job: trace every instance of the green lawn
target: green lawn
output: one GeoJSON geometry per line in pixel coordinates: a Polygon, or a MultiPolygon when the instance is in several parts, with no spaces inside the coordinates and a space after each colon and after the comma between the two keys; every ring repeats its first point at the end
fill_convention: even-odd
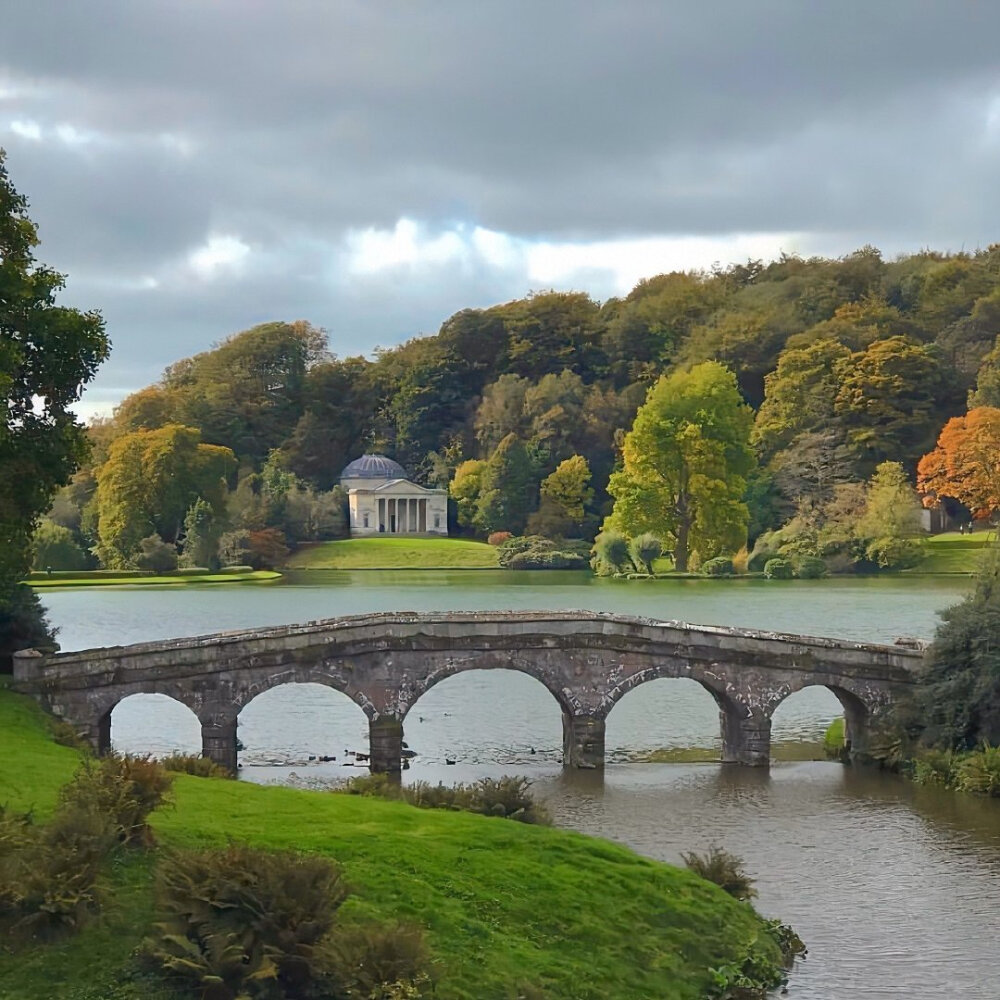
{"type": "Polygon", "coordinates": [[[375,537],[318,543],[300,547],[290,558],[286,566],[291,569],[430,569],[497,568],[496,549],[486,543],[464,539],[441,538],[375,537]]]}
{"type": "Polygon", "coordinates": [[[925,541],[927,557],[911,572],[915,574],[937,574],[960,573],[972,574],[978,571],[979,563],[987,545],[996,541],[996,532],[981,531],[970,535],[963,535],[953,532],[929,536],[925,541]]]}
{"type": "Polygon", "coordinates": [[[54,573],[50,576],[42,573],[33,573],[26,582],[33,588],[106,586],[125,585],[133,586],[146,585],[177,585],[215,583],[232,583],[278,579],[282,574],[271,570],[257,570],[237,573],[230,572],[166,575],[117,575],[113,572],[99,571],[75,573],[54,573]]]}
{"type": "MultiPolygon", "coordinates": [[[[161,847],[221,845],[234,838],[267,847],[293,848],[330,855],[342,864],[355,894],[341,912],[349,919],[403,919],[424,925],[440,973],[435,996],[443,1000],[513,1000],[528,983],[550,1000],[697,1000],[709,985],[708,969],[736,959],[759,934],[760,922],[753,910],[688,872],[648,860],[616,845],[570,832],[461,813],[422,810],[397,802],[179,775],[172,805],[153,817],[161,847]]],[[[154,857],[139,851],[112,865],[103,915],[78,936],[11,955],[0,951],[0,996],[29,1000],[165,1000],[172,994],[136,974],[131,955],[154,919],[149,887],[154,857]]],[[[45,817],[77,762],[76,752],[51,743],[42,714],[31,703],[0,688],[0,802],[45,817]]]]}

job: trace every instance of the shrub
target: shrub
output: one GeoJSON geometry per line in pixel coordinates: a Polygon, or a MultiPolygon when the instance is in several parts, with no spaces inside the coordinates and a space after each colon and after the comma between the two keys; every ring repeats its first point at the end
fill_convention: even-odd
{"type": "Polygon", "coordinates": [[[99,907],[99,877],[102,865],[118,840],[110,818],[90,807],[74,804],[61,806],[47,828],[34,827],[30,815],[9,813],[0,806],[0,926],[12,941],[47,939],[61,932],[78,929],[99,907]]]}
{"type": "Polygon", "coordinates": [[[960,758],[954,773],[955,787],[963,791],[995,797],[1000,797],[1000,747],[985,745],[980,749],[972,752],[960,758]]]}
{"type": "Polygon", "coordinates": [[[534,800],[530,792],[530,781],[522,776],[493,779],[485,778],[471,784],[446,785],[417,782],[407,786],[402,786],[385,775],[373,774],[353,778],[338,790],[350,794],[405,800],[409,804],[422,808],[460,810],[546,826],[551,820],[545,808],[534,800]]]}
{"type": "Polygon", "coordinates": [[[154,534],[140,540],[140,551],[135,560],[137,568],[152,573],[160,573],[169,572],[177,569],[178,557],[176,546],[171,543],[164,542],[159,534],[154,534]]]}
{"type": "Polygon", "coordinates": [[[487,539],[487,543],[492,546],[498,546],[513,537],[510,531],[497,531],[490,534],[487,539]]]}
{"type": "Polygon", "coordinates": [[[792,579],[794,575],[794,570],[791,562],[782,558],[772,558],[767,561],[764,567],[764,576],[768,579],[792,579]]]}
{"type": "Polygon", "coordinates": [[[758,895],[753,887],[755,880],[744,871],[743,859],[713,844],[703,856],[693,852],[681,854],[686,866],[701,877],[716,884],[733,897],[739,900],[748,900],[758,895]]]}
{"type": "Polygon", "coordinates": [[[706,561],[700,568],[701,572],[705,575],[713,577],[730,576],[735,572],[733,562],[730,558],[720,556],[706,561]]]}
{"type": "Polygon", "coordinates": [[[827,572],[827,566],[825,560],[816,556],[802,556],[796,561],[795,568],[795,575],[802,579],[818,579],[824,577],[827,572]]]}
{"type": "Polygon", "coordinates": [[[629,556],[637,569],[651,575],[653,571],[652,564],[662,553],[663,549],[661,540],[651,533],[647,532],[632,539],[629,545],[629,556]]]}
{"type": "Polygon", "coordinates": [[[248,532],[246,541],[247,547],[247,556],[245,560],[256,569],[274,569],[283,564],[287,558],[290,550],[285,543],[285,536],[279,529],[269,527],[260,530],[248,532]]]}
{"type": "Polygon", "coordinates": [[[336,912],[346,896],[338,867],[328,859],[285,851],[269,852],[237,844],[218,850],[182,852],[165,858],[157,870],[156,895],[163,918],[141,948],[146,964],[177,984],[216,1000],[236,1000],[243,997],[302,997],[324,973],[317,946],[333,925],[336,912]]]}
{"type": "Polygon", "coordinates": [[[604,530],[595,538],[593,549],[593,565],[596,572],[600,575],[612,575],[627,572],[630,567],[629,544],[624,535],[614,530],[604,530]]]}
{"type": "Polygon", "coordinates": [[[180,772],[200,777],[233,779],[235,775],[209,758],[196,755],[185,755],[176,753],[162,759],[160,763],[164,769],[170,772],[180,772]]]}
{"type": "Polygon", "coordinates": [[[954,753],[949,750],[927,750],[914,759],[912,775],[914,781],[920,784],[931,785],[942,785],[949,788],[952,784],[956,762],[954,753]]]}
{"type": "Polygon", "coordinates": [[[359,925],[336,927],[321,944],[318,963],[334,992],[323,995],[370,1000],[414,1000],[428,994],[424,987],[430,987],[429,959],[423,930],[415,925],[399,924],[366,926],[359,925]]]}
{"type": "Polygon", "coordinates": [[[152,841],[152,834],[146,822],[150,813],[165,801],[172,785],[172,776],[156,761],[149,757],[131,757],[115,754],[109,754],[101,758],[85,759],[69,783],[62,789],[60,800],[62,808],[89,808],[109,817],[118,841],[126,845],[149,845],[152,841]]]}
{"type": "Polygon", "coordinates": [[[837,716],[828,726],[824,734],[824,747],[825,755],[831,759],[841,759],[845,757],[846,743],[846,722],[844,716],[837,716]]]}
{"type": "Polygon", "coordinates": [[[533,548],[516,554],[507,562],[507,568],[514,569],[586,569],[589,563],[587,556],[571,551],[540,551],[533,548]]]}
{"type": "Polygon", "coordinates": [[[521,822],[543,825],[548,825],[552,821],[544,807],[536,803],[529,790],[531,782],[523,776],[510,776],[497,779],[484,778],[468,787],[469,795],[469,810],[483,814],[516,820],[521,822]]]}
{"type": "Polygon", "coordinates": [[[394,781],[389,775],[377,772],[353,777],[337,790],[349,794],[369,797],[398,798],[402,795],[401,787],[398,781],[394,781]]]}

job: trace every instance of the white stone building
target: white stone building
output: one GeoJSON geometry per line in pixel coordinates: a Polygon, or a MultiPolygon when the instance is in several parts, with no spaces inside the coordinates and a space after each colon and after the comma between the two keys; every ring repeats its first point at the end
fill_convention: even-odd
{"type": "Polygon", "coordinates": [[[447,536],[447,491],[443,489],[428,489],[408,480],[404,469],[396,462],[383,456],[366,454],[348,464],[342,472],[340,482],[348,495],[350,518],[350,532],[352,537],[376,536],[381,534],[402,535],[428,535],[447,536]]]}

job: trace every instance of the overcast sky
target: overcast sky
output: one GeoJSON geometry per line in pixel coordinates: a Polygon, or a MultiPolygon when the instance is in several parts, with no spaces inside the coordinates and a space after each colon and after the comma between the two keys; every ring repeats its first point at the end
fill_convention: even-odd
{"type": "Polygon", "coordinates": [[[108,411],[125,393],[155,380],[165,365],[261,321],[304,318],[329,330],[332,350],[343,357],[433,331],[458,308],[492,305],[543,288],[586,290],[602,301],[654,273],[796,252],[839,256],[869,242],[891,255],[924,247],[971,250],[1000,240],[1000,4],[993,0],[782,0],[559,2],[552,0],[398,0],[12,0],[4,6],[0,48],[0,139],[15,186],[29,198],[42,241],[38,259],[69,274],[65,303],[104,311],[114,351],[84,401],[83,412],[108,411]]]}

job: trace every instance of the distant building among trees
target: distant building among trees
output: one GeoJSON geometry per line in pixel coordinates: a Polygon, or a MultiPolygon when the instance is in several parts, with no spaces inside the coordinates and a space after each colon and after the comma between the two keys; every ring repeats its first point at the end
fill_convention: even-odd
{"type": "Polygon", "coordinates": [[[382,534],[447,535],[447,491],[443,489],[430,489],[411,482],[402,466],[385,456],[366,454],[348,464],[341,474],[341,487],[347,491],[350,516],[350,531],[352,538],[382,534]]]}

